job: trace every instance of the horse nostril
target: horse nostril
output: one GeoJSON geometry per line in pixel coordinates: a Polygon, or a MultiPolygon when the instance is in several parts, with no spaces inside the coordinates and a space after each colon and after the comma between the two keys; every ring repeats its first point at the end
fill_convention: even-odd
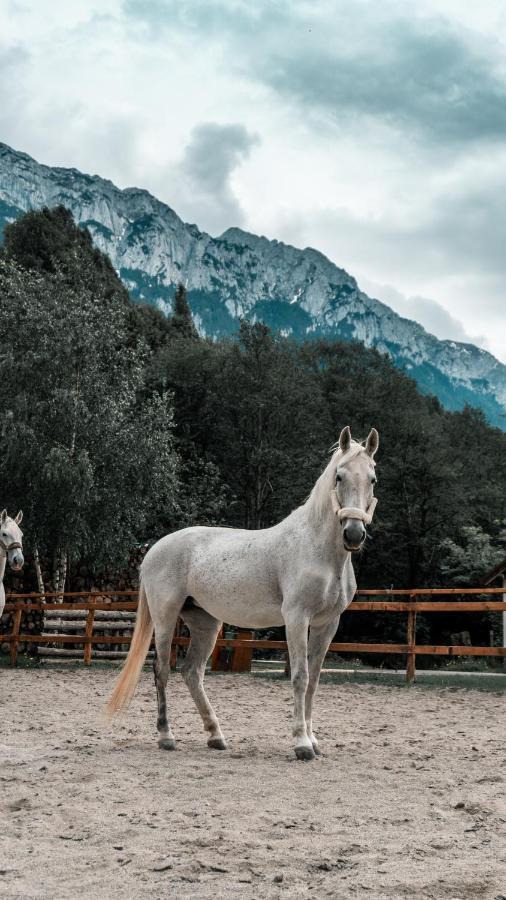
{"type": "Polygon", "coordinates": [[[348,544],[356,546],[363,540],[365,532],[362,522],[354,521],[346,525],[343,531],[344,538],[348,544]]]}

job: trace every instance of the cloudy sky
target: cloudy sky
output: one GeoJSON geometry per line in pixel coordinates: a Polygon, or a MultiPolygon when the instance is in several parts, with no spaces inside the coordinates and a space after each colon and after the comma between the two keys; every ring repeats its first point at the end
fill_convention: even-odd
{"type": "Polygon", "coordinates": [[[455,0],[199,0],[0,0],[0,139],[50,165],[71,166],[112,179],[121,186],[145,186],[190,221],[216,235],[232,224],[301,246],[315,246],[356,277],[363,288],[441,337],[475,341],[506,361],[505,287],[506,281],[506,5],[503,0],[487,0],[486,6],[455,0]]]}

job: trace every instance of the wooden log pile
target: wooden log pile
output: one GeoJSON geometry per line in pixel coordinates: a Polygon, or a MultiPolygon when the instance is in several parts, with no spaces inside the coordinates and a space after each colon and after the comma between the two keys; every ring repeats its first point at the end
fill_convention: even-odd
{"type": "MultiPolygon", "coordinates": [[[[88,614],[83,610],[66,610],[61,612],[54,610],[48,610],[45,614],[43,634],[49,636],[53,634],[64,634],[83,635],[83,644],[77,643],[67,647],[63,647],[44,643],[39,646],[39,656],[47,658],[56,658],[61,657],[82,659],[88,614]]],[[[93,636],[97,638],[101,635],[114,636],[131,636],[135,622],[136,612],[110,610],[95,610],[94,615],[93,636]]],[[[92,654],[93,658],[120,659],[126,656],[129,645],[106,642],[93,644],[92,654]]],[[[97,595],[96,599],[102,601],[110,599],[97,595]]]]}

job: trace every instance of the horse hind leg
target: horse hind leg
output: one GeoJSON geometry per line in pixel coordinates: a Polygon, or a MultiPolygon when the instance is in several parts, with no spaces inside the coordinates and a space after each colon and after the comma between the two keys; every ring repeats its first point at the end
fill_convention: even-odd
{"type": "Polygon", "coordinates": [[[191,635],[191,641],[181,670],[182,676],[189,690],[203,721],[204,729],[209,732],[208,746],[213,749],[226,750],[226,743],[215,712],[205,692],[203,684],[206,663],[214,647],[221,623],[202,609],[188,601],[181,612],[182,619],[188,625],[191,635]]]}
{"type": "Polygon", "coordinates": [[[170,618],[162,624],[155,625],[155,641],[156,653],[153,666],[158,706],[157,727],[159,734],[158,746],[162,749],[169,750],[175,750],[176,744],[171,728],[167,713],[166,689],[170,667],[170,654],[173,636],[179,610],[171,611],[170,618]]]}

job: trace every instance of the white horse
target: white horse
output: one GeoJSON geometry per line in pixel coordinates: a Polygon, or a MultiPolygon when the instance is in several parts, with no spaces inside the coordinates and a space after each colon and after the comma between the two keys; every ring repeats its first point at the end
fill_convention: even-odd
{"type": "Polygon", "coordinates": [[[190,628],[191,642],[181,671],[209,734],[208,746],[217,749],[227,748],[217,717],[204,691],[203,680],[206,663],[215,643],[222,622],[253,629],[285,625],[294,698],[293,734],[295,755],[306,761],[321,753],[312,726],[312,706],[323,660],[338,626],[341,613],[348,607],[357,588],[350,553],[361,549],[376,505],[373,490],[376,480],[374,458],[378,445],[378,432],[372,429],[364,445],[353,440],[348,426],[341,433],[338,446],[306,502],[276,526],[255,531],[212,527],[190,527],[163,537],[148,552],[142,564],[137,618],[130,650],[106,710],[111,716],[130,703],[154,632],[156,649],[154,669],[158,703],[159,747],[169,750],[175,749],[175,741],[167,718],[166,687],[169,672],[171,641],[179,615],[190,628]]]}
{"type": "Polygon", "coordinates": [[[9,517],[5,508],[0,515],[0,618],[5,605],[5,590],[3,585],[3,581],[7,560],[14,571],[20,571],[24,563],[24,559],[22,549],[22,533],[19,527],[23,517],[23,514],[20,510],[14,519],[9,517]]]}

